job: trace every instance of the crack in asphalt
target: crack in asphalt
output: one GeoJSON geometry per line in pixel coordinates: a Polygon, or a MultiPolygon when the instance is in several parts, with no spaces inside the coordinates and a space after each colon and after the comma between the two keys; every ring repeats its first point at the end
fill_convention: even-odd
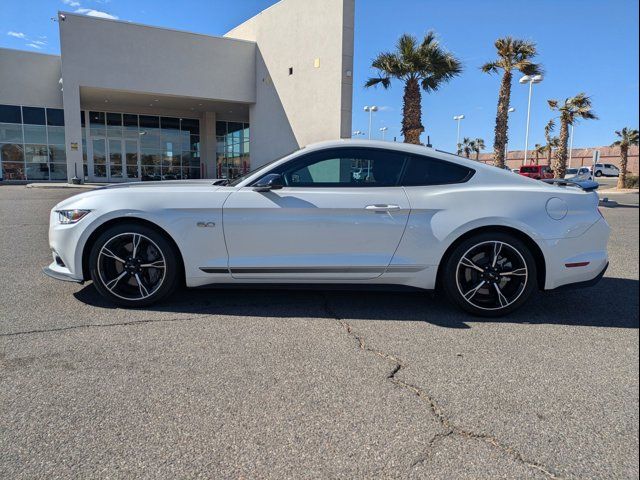
{"type": "MultiPolygon", "coordinates": [[[[450,436],[455,435],[467,439],[482,441],[504,453],[524,465],[540,472],[549,478],[555,480],[563,479],[548,467],[538,462],[526,459],[516,448],[503,443],[493,436],[482,433],[477,433],[454,424],[447,416],[443,410],[431,396],[422,388],[397,378],[397,374],[407,366],[403,361],[393,355],[378,350],[367,345],[363,337],[354,331],[353,327],[349,323],[339,316],[331,306],[328,298],[324,295],[324,307],[327,315],[335,319],[346,333],[357,341],[360,350],[371,353],[388,361],[394,363],[393,368],[386,378],[395,385],[408,390],[426,402],[431,412],[445,431],[434,436],[427,445],[428,452],[432,450],[438,442],[450,436]]],[[[419,465],[427,461],[429,457],[428,453],[413,463],[412,467],[419,465]]]]}

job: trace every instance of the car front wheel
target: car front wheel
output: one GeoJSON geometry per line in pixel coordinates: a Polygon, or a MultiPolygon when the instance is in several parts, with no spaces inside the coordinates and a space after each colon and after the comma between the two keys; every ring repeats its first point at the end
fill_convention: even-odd
{"type": "Polygon", "coordinates": [[[465,240],[456,247],[446,262],[443,272],[443,286],[449,299],[460,308],[475,315],[487,317],[499,317],[512,312],[524,304],[537,286],[537,277],[535,260],[528,247],[517,238],[511,235],[499,232],[481,234],[465,240]]]}
{"type": "Polygon", "coordinates": [[[89,259],[90,273],[94,284],[99,293],[112,302],[127,307],[143,307],[154,303],[171,294],[178,284],[179,272],[178,254],[173,246],[162,234],[151,228],[136,224],[120,224],[108,229],[100,235],[92,247],[89,259]]]}

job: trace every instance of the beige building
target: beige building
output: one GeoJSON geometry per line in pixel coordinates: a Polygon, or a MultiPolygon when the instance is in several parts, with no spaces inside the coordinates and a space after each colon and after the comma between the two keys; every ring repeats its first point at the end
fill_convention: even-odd
{"type": "Polygon", "coordinates": [[[112,182],[193,178],[231,178],[313,142],[351,136],[354,0],[282,0],[221,37],[217,37],[60,12],[58,17],[61,45],[60,57],[0,48],[0,166],[4,180],[69,180],[76,176],[87,181],[112,182]]]}
{"type": "MultiPolygon", "coordinates": [[[[606,163],[620,166],[620,151],[618,147],[603,146],[601,147],[593,147],[573,149],[572,154],[571,167],[576,168],[583,166],[590,166],[593,162],[593,155],[595,150],[600,151],[600,163],[606,163]]],[[[628,164],[627,170],[632,173],[638,175],[639,171],[639,151],[638,146],[633,146],[629,148],[628,164]]],[[[523,165],[524,157],[524,151],[508,151],[507,164],[512,169],[518,168],[523,165]]],[[[488,163],[493,161],[493,153],[485,153],[480,155],[480,161],[488,163]]],[[[534,150],[527,153],[527,162],[536,161],[534,150]]],[[[547,156],[540,156],[538,160],[540,164],[546,165],[548,162],[547,156]]]]}

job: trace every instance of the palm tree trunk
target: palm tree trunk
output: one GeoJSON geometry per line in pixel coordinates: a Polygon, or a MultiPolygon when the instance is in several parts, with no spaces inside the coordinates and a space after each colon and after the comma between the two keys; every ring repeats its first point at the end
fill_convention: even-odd
{"type": "Polygon", "coordinates": [[[563,179],[566,173],[566,170],[568,154],[569,126],[569,119],[563,114],[560,121],[559,144],[556,157],[556,164],[554,168],[554,177],[557,178],[563,179]]]}
{"type": "Polygon", "coordinates": [[[494,164],[502,169],[505,164],[505,148],[508,138],[508,110],[510,102],[512,75],[511,71],[505,71],[502,78],[499,96],[496,120],[494,146],[494,164]]]}
{"type": "Polygon", "coordinates": [[[617,188],[622,189],[626,188],[627,169],[628,159],[628,150],[626,146],[620,145],[620,156],[621,160],[620,169],[621,171],[618,180],[617,188]]]}
{"type": "Polygon", "coordinates": [[[477,151],[476,152],[475,160],[478,161],[479,161],[480,150],[479,152],[479,150],[477,151]]]}
{"type": "Polygon", "coordinates": [[[552,159],[553,149],[549,144],[548,149],[547,159],[548,161],[547,166],[551,167],[552,163],[552,159]]]}
{"type": "Polygon", "coordinates": [[[404,142],[412,144],[420,145],[420,136],[424,129],[421,120],[421,95],[419,83],[416,79],[411,78],[405,83],[403,102],[403,109],[402,132],[404,136],[404,142]]]}

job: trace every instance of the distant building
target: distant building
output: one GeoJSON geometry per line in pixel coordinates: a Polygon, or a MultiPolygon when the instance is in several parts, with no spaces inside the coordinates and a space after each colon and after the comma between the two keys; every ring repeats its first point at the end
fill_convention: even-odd
{"type": "Polygon", "coordinates": [[[61,56],[0,48],[0,167],[5,180],[66,181],[76,175],[88,181],[111,182],[197,178],[232,178],[313,142],[350,137],[351,133],[355,0],[281,0],[220,37],[60,12],[58,16],[61,56]]]}
{"type": "MultiPolygon", "coordinates": [[[[572,154],[571,168],[577,168],[583,166],[590,166],[593,162],[593,153],[596,149],[600,151],[600,163],[608,163],[620,167],[620,151],[618,147],[603,146],[601,147],[593,147],[573,149],[572,154]]],[[[639,150],[638,146],[631,146],[629,150],[628,165],[627,170],[632,173],[637,175],[639,172],[639,150]]],[[[520,167],[524,160],[524,151],[508,151],[507,164],[512,169],[520,167]]],[[[483,162],[488,163],[493,161],[493,153],[482,153],[478,159],[483,162]]],[[[535,155],[533,150],[527,154],[527,163],[536,162],[535,155]]],[[[539,156],[539,163],[545,165],[548,163],[547,155],[539,156]]]]}

